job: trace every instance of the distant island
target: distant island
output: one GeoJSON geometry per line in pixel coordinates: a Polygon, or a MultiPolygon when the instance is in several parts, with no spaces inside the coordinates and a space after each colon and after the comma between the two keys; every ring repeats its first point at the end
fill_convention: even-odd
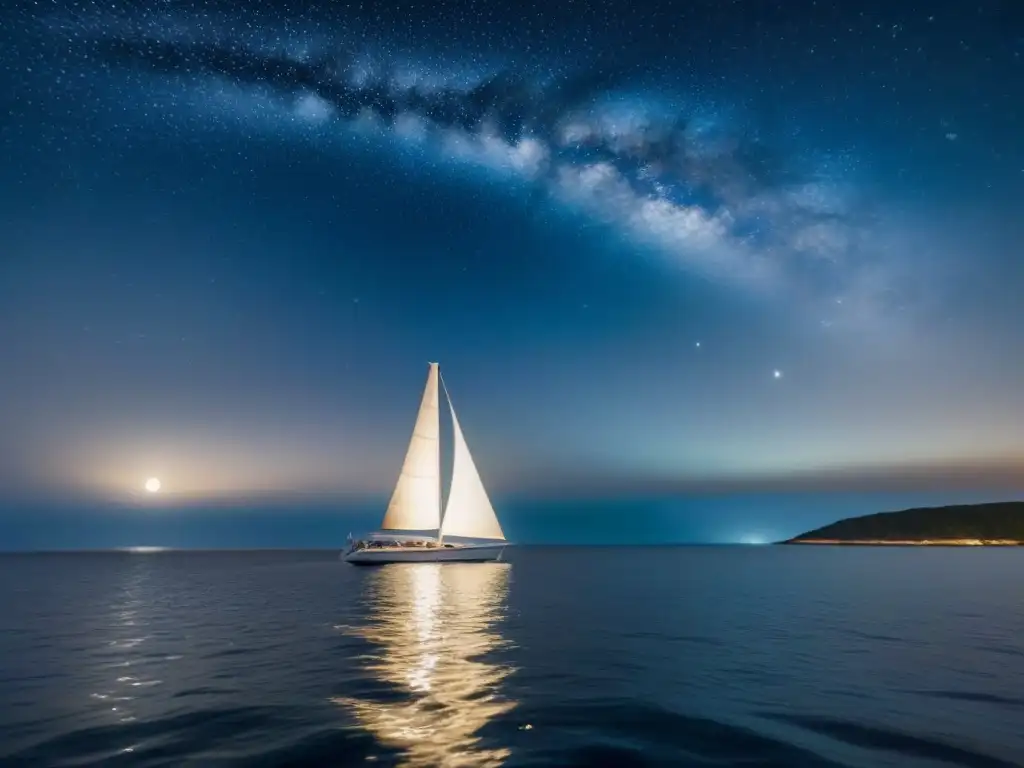
{"type": "Polygon", "coordinates": [[[991,546],[1011,546],[1024,545],[1024,501],[1005,502],[910,509],[900,511],[886,512],[845,519],[805,533],[780,543],[800,545],[991,546]]]}

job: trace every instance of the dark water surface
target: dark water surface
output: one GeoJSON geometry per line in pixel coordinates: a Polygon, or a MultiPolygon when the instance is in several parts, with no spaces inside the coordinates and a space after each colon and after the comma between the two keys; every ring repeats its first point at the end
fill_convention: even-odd
{"type": "Polygon", "coordinates": [[[503,564],[406,565],[361,569],[338,562],[335,552],[295,552],[13,555],[0,557],[0,765],[507,766],[970,766],[985,768],[1024,764],[1024,549],[685,548],[520,548],[503,564]]]}

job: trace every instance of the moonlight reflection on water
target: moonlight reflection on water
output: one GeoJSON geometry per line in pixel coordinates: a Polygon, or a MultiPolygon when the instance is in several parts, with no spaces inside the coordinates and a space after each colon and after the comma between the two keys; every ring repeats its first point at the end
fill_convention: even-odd
{"type": "Polygon", "coordinates": [[[514,670],[488,660],[488,654],[507,644],[495,626],[505,610],[510,571],[508,563],[460,564],[415,563],[387,565],[373,572],[364,594],[369,620],[365,627],[343,630],[360,635],[377,649],[364,662],[366,671],[402,693],[400,701],[338,697],[332,700],[353,713],[361,725],[383,744],[405,751],[408,766],[498,766],[510,755],[506,748],[487,748],[477,734],[487,722],[512,710],[517,704],[501,694],[501,682],[514,670]]]}

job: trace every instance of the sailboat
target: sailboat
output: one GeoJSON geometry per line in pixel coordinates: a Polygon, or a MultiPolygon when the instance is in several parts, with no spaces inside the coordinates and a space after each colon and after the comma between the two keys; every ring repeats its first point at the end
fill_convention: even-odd
{"type": "Polygon", "coordinates": [[[349,549],[342,555],[345,561],[355,564],[375,564],[409,562],[492,561],[500,559],[507,542],[469,450],[437,363],[430,363],[427,380],[413,432],[399,476],[379,531],[357,539],[349,538],[349,549]],[[451,414],[453,438],[452,476],[447,501],[442,516],[442,489],[440,459],[440,428],[439,395],[442,389],[451,414]]]}

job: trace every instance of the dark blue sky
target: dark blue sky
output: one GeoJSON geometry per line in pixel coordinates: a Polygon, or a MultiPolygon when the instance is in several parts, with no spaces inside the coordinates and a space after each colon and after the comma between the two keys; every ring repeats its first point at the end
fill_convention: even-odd
{"type": "Polygon", "coordinates": [[[782,535],[891,503],[1017,496],[1024,485],[1024,257],[1024,11],[1014,3],[811,2],[571,3],[58,2],[5,5],[0,15],[0,538],[26,546],[120,543],[224,544],[223,515],[251,515],[238,544],[315,542],[379,514],[396,478],[429,360],[440,360],[474,456],[510,535],[532,540],[616,539],[629,515],[596,511],[635,501],[641,540],[715,540],[782,535]],[[164,482],[159,504],[139,496],[151,475],[164,482]]]}

